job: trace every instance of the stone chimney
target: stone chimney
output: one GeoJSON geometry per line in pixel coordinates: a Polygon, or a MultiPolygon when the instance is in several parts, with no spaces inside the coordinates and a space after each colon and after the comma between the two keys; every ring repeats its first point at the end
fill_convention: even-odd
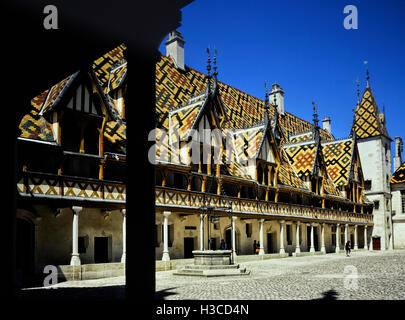
{"type": "Polygon", "coordinates": [[[331,121],[330,117],[325,117],[322,121],[323,129],[329,132],[330,134],[331,132],[331,121]]]}
{"type": "Polygon", "coordinates": [[[180,32],[176,30],[174,31],[169,33],[169,35],[168,39],[165,43],[166,47],[166,56],[171,57],[173,60],[175,64],[178,69],[185,70],[184,59],[184,46],[185,42],[180,32]]]}
{"type": "Polygon", "coordinates": [[[394,166],[394,172],[401,166],[402,162],[403,143],[402,138],[400,137],[395,137],[395,147],[394,166]]]}
{"type": "Polygon", "coordinates": [[[272,88],[269,94],[271,104],[274,104],[274,100],[276,97],[276,102],[279,114],[284,115],[284,92],[282,88],[276,83],[275,82],[272,86],[272,88]]]}

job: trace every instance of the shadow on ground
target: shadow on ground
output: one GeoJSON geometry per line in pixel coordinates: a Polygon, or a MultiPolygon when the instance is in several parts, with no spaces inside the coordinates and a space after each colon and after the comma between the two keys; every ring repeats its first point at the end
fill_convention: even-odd
{"type": "Polygon", "coordinates": [[[95,300],[100,301],[123,300],[125,299],[125,285],[119,285],[115,286],[111,286],[76,288],[65,288],[61,287],[57,288],[51,288],[31,289],[19,290],[17,293],[17,298],[23,300],[45,300],[49,301],[68,300],[86,300],[91,301],[95,300]]]}
{"type": "Polygon", "coordinates": [[[322,298],[316,299],[313,300],[337,300],[339,295],[338,292],[333,289],[327,291],[322,293],[322,298]]]}
{"type": "Polygon", "coordinates": [[[165,297],[176,294],[177,293],[168,291],[176,288],[168,288],[163,290],[155,292],[155,299],[160,300],[165,300],[165,297]]]}

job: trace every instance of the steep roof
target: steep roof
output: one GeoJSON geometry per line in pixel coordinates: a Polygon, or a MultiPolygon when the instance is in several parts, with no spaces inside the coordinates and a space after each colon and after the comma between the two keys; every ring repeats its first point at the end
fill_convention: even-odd
{"type": "Polygon", "coordinates": [[[382,121],[379,110],[372,92],[371,88],[367,87],[364,92],[361,101],[356,108],[352,129],[356,132],[357,138],[360,139],[376,136],[384,135],[390,139],[387,131],[382,121]]]}
{"type": "Polygon", "coordinates": [[[390,183],[393,184],[401,183],[405,183],[405,161],[394,173],[391,178],[390,183]]]}
{"type": "Polygon", "coordinates": [[[354,153],[354,141],[352,138],[348,138],[348,139],[331,142],[323,143],[323,153],[328,173],[331,178],[336,186],[343,186],[347,184],[349,180],[349,178],[352,160],[354,153]]]}
{"type": "MultiPolygon", "coordinates": [[[[331,195],[337,196],[341,196],[340,191],[336,187],[328,172],[323,152],[323,148],[322,145],[317,146],[315,140],[309,140],[309,138],[312,138],[312,134],[306,133],[305,135],[301,135],[300,138],[305,137],[305,138],[300,140],[304,142],[294,143],[284,145],[284,149],[287,156],[290,162],[293,166],[299,177],[302,178],[312,175],[317,161],[326,169],[326,176],[323,180],[323,184],[325,193],[331,195]]],[[[291,140],[295,141],[294,139],[291,140]]]]}
{"type": "MultiPolygon", "coordinates": [[[[161,55],[156,67],[156,110],[158,123],[158,127],[162,127],[168,129],[168,110],[172,107],[187,103],[189,98],[204,90],[206,86],[206,75],[198,71],[187,66],[185,68],[185,72],[178,70],[175,66],[171,58],[161,55]]],[[[225,106],[225,111],[229,120],[224,126],[224,128],[237,129],[249,128],[261,122],[264,123],[264,101],[222,82],[218,81],[219,89],[219,93],[225,106]]],[[[290,135],[312,130],[313,124],[310,123],[286,111],[284,115],[279,117],[279,121],[286,134],[290,135]]],[[[326,141],[334,140],[334,136],[325,130],[321,130],[321,138],[326,141]]],[[[270,119],[274,119],[274,108],[270,108],[269,113],[270,119]]]]}

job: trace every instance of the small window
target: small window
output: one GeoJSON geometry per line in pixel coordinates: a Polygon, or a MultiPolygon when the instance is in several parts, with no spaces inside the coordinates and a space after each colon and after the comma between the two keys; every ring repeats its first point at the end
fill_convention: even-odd
{"type": "Polygon", "coordinates": [[[374,205],[375,209],[377,209],[378,211],[379,207],[379,201],[374,201],[374,205]]]}
{"type": "Polygon", "coordinates": [[[185,230],[195,230],[198,228],[195,226],[185,226],[185,230]]]}
{"type": "Polygon", "coordinates": [[[371,190],[372,185],[372,181],[370,180],[365,180],[364,182],[364,186],[365,190],[371,190]]]}

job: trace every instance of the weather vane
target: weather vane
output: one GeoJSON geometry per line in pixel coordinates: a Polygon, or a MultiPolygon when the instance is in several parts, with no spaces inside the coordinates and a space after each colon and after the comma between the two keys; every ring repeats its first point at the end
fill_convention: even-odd
{"type": "Polygon", "coordinates": [[[366,74],[367,84],[367,88],[371,87],[369,85],[369,81],[370,77],[369,76],[368,65],[368,61],[364,61],[364,63],[366,66],[366,74]]]}

